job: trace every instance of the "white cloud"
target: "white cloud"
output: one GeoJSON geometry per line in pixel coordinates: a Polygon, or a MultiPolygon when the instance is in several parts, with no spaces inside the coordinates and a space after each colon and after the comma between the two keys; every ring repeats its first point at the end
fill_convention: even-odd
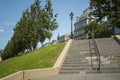
{"type": "Polygon", "coordinates": [[[15,25],[15,23],[10,21],[3,22],[3,25],[6,26],[11,26],[15,25]]]}
{"type": "Polygon", "coordinates": [[[4,32],[4,30],[2,29],[0,29],[0,32],[4,32]]]}

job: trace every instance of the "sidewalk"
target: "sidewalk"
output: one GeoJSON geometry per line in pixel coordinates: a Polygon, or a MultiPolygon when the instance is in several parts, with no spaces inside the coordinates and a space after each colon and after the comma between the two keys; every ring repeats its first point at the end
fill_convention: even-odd
{"type": "Polygon", "coordinates": [[[52,77],[45,78],[37,79],[31,79],[34,80],[120,80],[120,73],[102,73],[98,74],[73,74],[75,75],[70,74],[66,75],[68,74],[62,74],[52,77]]]}

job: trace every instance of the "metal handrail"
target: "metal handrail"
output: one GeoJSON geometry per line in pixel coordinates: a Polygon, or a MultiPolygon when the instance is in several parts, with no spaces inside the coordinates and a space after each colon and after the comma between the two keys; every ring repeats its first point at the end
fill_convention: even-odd
{"type": "Polygon", "coordinates": [[[93,62],[94,62],[92,58],[93,56],[92,50],[92,46],[95,48],[93,48],[95,51],[95,55],[97,58],[97,64],[98,62],[96,69],[98,71],[100,71],[100,65],[101,61],[100,63],[101,59],[100,61],[100,55],[96,42],[94,38],[94,37],[93,35],[91,40],[89,40],[90,53],[91,65],[92,70],[93,68],[93,62]],[[92,44],[91,42],[92,40],[92,44]]]}
{"type": "Polygon", "coordinates": [[[91,63],[90,61],[91,65],[91,69],[93,67],[92,60],[92,54],[91,43],[89,39],[89,43],[90,53],[90,57],[91,63]]]}
{"type": "Polygon", "coordinates": [[[97,67],[97,71],[100,71],[100,60],[101,62],[100,58],[100,54],[96,43],[95,38],[94,40],[95,44],[94,42],[96,56],[97,56],[98,66],[97,67]]]}

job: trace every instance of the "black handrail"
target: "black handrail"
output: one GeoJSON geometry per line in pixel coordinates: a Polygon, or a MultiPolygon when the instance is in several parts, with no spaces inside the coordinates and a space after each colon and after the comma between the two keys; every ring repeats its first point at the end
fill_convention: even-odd
{"type": "Polygon", "coordinates": [[[92,35],[92,39],[90,40],[89,41],[90,53],[91,65],[92,70],[93,68],[93,62],[94,62],[92,58],[94,54],[93,54],[92,50],[96,51],[95,52],[95,56],[97,57],[97,63],[99,63],[95,66],[97,66],[96,69],[98,71],[100,71],[100,62],[101,64],[100,60],[101,62],[100,58],[100,54],[95,40],[93,32],[92,31],[91,37],[92,35]],[[92,48],[93,45],[93,50],[92,48]]]}
{"type": "Polygon", "coordinates": [[[91,63],[90,61],[91,65],[91,69],[93,67],[92,60],[92,50],[91,45],[91,41],[89,39],[89,43],[90,53],[90,57],[91,63]]]}
{"type": "Polygon", "coordinates": [[[94,41],[95,51],[98,63],[97,70],[98,71],[100,71],[100,62],[101,64],[100,60],[101,62],[100,58],[100,54],[96,43],[95,38],[94,41]]]}

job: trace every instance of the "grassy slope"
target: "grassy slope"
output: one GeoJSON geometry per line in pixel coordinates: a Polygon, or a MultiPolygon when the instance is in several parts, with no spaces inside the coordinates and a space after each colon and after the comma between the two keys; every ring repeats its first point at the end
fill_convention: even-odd
{"type": "Polygon", "coordinates": [[[45,68],[52,67],[57,59],[60,53],[64,47],[65,43],[58,43],[58,44],[50,46],[45,47],[38,50],[25,55],[13,58],[0,62],[0,78],[4,77],[10,74],[21,70],[34,69],[41,68],[45,68]]]}

